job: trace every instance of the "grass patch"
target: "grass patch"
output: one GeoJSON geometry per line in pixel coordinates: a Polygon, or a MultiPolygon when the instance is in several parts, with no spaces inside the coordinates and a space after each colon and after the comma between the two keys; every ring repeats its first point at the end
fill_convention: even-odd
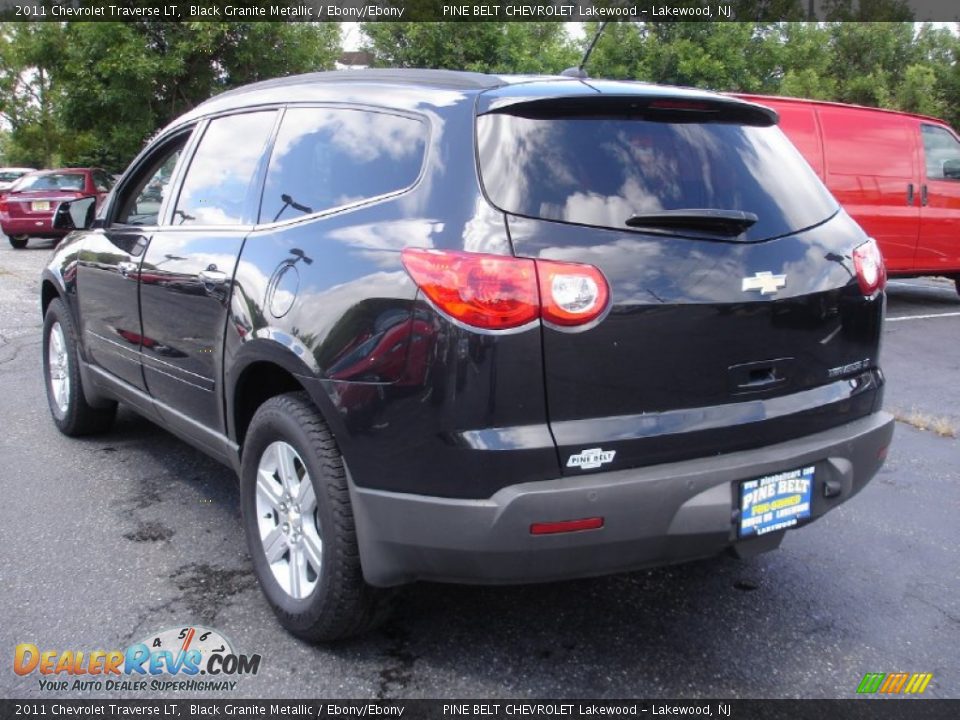
{"type": "Polygon", "coordinates": [[[896,409],[892,411],[896,420],[921,430],[933,432],[941,437],[956,438],[959,434],[952,420],[946,417],[933,415],[914,408],[909,411],[896,409]]]}

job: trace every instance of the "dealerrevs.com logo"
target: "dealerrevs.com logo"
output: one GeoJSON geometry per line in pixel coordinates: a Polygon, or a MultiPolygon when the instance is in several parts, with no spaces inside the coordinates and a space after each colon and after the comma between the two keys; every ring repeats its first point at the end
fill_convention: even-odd
{"type": "Polygon", "coordinates": [[[42,649],[32,643],[22,643],[15,646],[13,670],[19,676],[38,676],[39,689],[46,691],[234,691],[238,683],[235,676],[256,675],[261,664],[261,654],[237,654],[228,640],[217,630],[195,626],[168,629],[149,636],[123,650],[64,650],[42,649]]]}

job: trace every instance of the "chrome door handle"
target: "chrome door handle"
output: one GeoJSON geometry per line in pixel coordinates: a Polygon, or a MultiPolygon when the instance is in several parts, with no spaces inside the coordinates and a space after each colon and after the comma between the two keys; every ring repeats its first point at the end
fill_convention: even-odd
{"type": "Polygon", "coordinates": [[[226,273],[213,269],[207,269],[199,271],[199,277],[202,282],[206,284],[217,285],[222,285],[226,283],[228,279],[226,273]]]}

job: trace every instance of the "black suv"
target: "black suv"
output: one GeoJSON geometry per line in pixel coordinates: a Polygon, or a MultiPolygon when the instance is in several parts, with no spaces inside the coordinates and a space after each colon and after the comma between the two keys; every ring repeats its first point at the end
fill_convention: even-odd
{"type": "Polygon", "coordinates": [[[245,530],[259,582],[284,626],[299,636],[322,641],[361,632],[382,617],[389,587],[417,580],[510,583],[590,576],[710,556],[729,548],[743,556],[777,547],[785,531],[821,516],[861,490],[884,461],[894,424],[881,409],[883,381],[877,358],[884,307],[885,271],[876,244],[847,216],[780,132],[774,111],[726,96],[646,84],[565,78],[515,78],[437,71],[349,71],[284,78],[223,93],[171,124],[136,159],[94,219],[89,199],[60,206],[58,225],[77,226],[42,275],[44,367],[52,418],[68,436],[103,431],[121,401],[239,472],[245,530]]]}

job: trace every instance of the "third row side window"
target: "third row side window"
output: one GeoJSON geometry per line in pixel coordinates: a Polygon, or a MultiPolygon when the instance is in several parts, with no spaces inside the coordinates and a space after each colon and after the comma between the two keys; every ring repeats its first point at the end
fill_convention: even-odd
{"type": "Polygon", "coordinates": [[[260,213],[260,223],[280,222],[396,192],[410,187],[419,176],[425,153],[427,138],[426,123],[412,118],[380,112],[337,108],[291,108],[286,111],[273,149],[266,180],[260,213]]]}

